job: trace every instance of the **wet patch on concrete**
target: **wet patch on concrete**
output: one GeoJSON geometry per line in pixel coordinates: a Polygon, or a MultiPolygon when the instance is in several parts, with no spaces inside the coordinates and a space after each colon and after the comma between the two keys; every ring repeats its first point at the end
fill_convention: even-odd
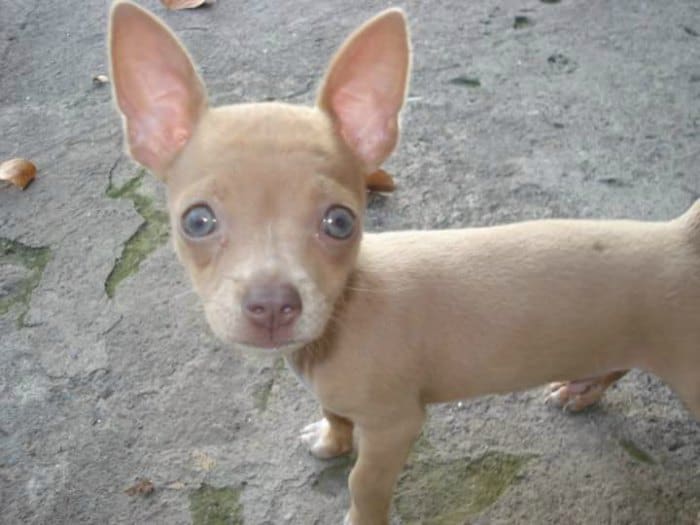
{"type": "Polygon", "coordinates": [[[347,455],[332,460],[330,465],[321,470],[312,483],[312,489],[328,496],[334,496],[347,489],[349,475],[356,458],[354,455],[347,455]]]}
{"type": "Polygon", "coordinates": [[[522,15],[514,16],[513,27],[515,29],[520,29],[528,27],[534,25],[534,21],[530,17],[522,15]]]}
{"type": "Polygon", "coordinates": [[[653,458],[645,451],[632,441],[628,439],[622,439],[618,442],[623,449],[630,457],[636,461],[647,464],[654,464],[655,462],[653,458]]]}
{"type": "Polygon", "coordinates": [[[29,307],[29,303],[34,290],[38,285],[51,255],[49,247],[32,247],[10,239],[0,238],[0,286],[0,315],[6,314],[16,306],[20,307],[16,325],[21,328],[24,324],[24,319],[29,307]]]}
{"type": "Polygon", "coordinates": [[[203,483],[195,492],[191,493],[189,497],[190,503],[190,509],[193,525],[243,525],[244,521],[242,515],[243,511],[243,507],[240,501],[240,497],[242,489],[238,487],[225,487],[217,488],[203,483]]]}
{"type": "Polygon", "coordinates": [[[478,77],[465,75],[460,76],[456,77],[449,80],[449,84],[470,88],[477,88],[481,86],[481,82],[478,77]]]}
{"type": "Polygon", "coordinates": [[[140,170],[138,174],[119,187],[115,187],[111,180],[106,191],[108,197],[116,199],[126,199],[132,201],[136,210],[143,218],[143,222],[136,231],[125,243],[122,253],[116,262],[105,283],[105,290],[110,299],[114,296],[117,287],[124,279],[137,272],[142,261],[146,259],[153,251],[167,241],[169,233],[168,214],[164,211],[156,208],[152,198],[139,192],[146,170],[140,170]]]}
{"type": "Polygon", "coordinates": [[[445,525],[464,522],[468,517],[475,515],[492,505],[516,479],[518,472],[532,456],[521,456],[493,452],[476,459],[464,457],[448,461],[421,459],[408,465],[400,479],[395,502],[397,511],[407,525],[445,525]]]}

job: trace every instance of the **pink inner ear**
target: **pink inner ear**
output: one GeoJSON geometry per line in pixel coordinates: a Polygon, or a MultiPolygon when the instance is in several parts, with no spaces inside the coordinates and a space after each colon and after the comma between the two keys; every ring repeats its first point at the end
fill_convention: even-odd
{"type": "Polygon", "coordinates": [[[122,100],[122,110],[127,118],[129,143],[135,158],[153,169],[160,169],[185,145],[191,136],[196,116],[187,102],[190,94],[176,75],[155,71],[149,71],[146,67],[141,77],[143,91],[134,93],[127,92],[122,100]],[[159,78],[155,78],[157,74],[163,75],[159,78]]]}
{"type": "Polygon", "coordinates": [[[202,111],[206,105],[205,89],[188,56],[174,35],[149,13],[130,3],[117,3],[112,13],[110,58],[114,89],[118,105],[124,116],[129,148],[134,159],[155,171],[160,171],[168,165],[190,139],[202,111]]]}
{"type": "Polygon", "coordinates": [[[382,105],[382,98],[373,90],[350,84],[340,89],[334,94],[331,102],[340,123],[340,132],[346,142],[368,166],[378,166],[382,161],[387,149],[392,149],[396,138],[392,134],[396,129],[396,117],[392,109],[382,105]]]}

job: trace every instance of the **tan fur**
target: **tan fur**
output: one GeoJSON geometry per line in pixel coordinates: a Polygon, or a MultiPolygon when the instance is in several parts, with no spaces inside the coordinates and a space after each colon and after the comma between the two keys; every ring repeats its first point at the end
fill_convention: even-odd
{"type": "MultiPolygon", "coordinates": [[[[316,109],[273,103],[207,108],[200,82],[183,49],[166,59],[140,60],[142,50],[129,44],[129,25],[135,23],[154,45],[177,43],[174,36],[150,15],[126,1],[113,6],[111,50],[116,99],[126,119],[127,130],[160,126],[157,136],[128,137],[132,154],[167,183],[175,248],[204,304],[207,317],[218,337],[235,346],[259,346],[240,305],[251,282],[287,282],[299,291],[303,307],[289,334],[274,352],[281,352],[322,403],[324,419],[303,429],[302,439],[318,457],[329,457],[350,451],[355,431],[360,455],[350,477],[352,503],[346,522],[355,525],[386,524],[395,481],[423,422],[425,404],[522,389],[563,378],[586,378],[594,388],[582,404],[591,402],[627,368],[640,368],[658,374],[675,389],[694,415],[700,418],[700,203],[678,219],[659,223],[627,221],[537,221],[489,228],[361,235],[366,177],[374,172],[396,144],[398,115],[404,96],[409,64],[407,32],[399,11],[381,13],[351,36],[330,67],[316,109]],[[139,80],[148,68],[169,70],[168,59],[177,64],[183,88],[172,93],[171,105],[159,106],[139,80]],[[190,239],[182,230],[182,216],[193,204],[206,203],[216,215],[217,229],[205,238],[190,239]],[[356,231],[345,241],[330,239],[319,226],[330,206],[341,204],[357,216],[356,231]],[[184,135],[170,133],[169,122],[187,131],[184,135]],[[381,43],[382,54],[367,52],[381,43]]],[[[558,400],[583,389],[580,382],[557,384],[558,400]]],[[[154,88],[170,93],[166,84],[154,88]]]]}

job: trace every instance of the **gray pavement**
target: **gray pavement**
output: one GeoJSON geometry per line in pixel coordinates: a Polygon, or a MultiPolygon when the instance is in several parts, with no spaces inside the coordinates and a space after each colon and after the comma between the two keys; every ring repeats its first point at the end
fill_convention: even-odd
{"type": "MultiPolygon", "coordinates": [[[[107,0],[0,0],[0,160],[21,155],[39,166],[38,180],[25,191],[0,189],[0,523],[327,524],[340,524],[349,499],[345,484],[348,460],[324,462],[312,458],[298,442],[297,431],[318,416],[315,402],[279,362],[233,353],[214,339],[168,242],[162,188],[124,156],[120,126],[107,86],[93,85],[92,76],[107,72],[105,44],[107,0]],[[156,486],[152,494],[125,494],[141,478],[156,486]]],[[[469,226],[543,217],[619,217],[665,219],[680,214],[700,193],[700,4],[695,0],[549,0],[414,1],[402,2],[412,24],[415,62],[401,145],[387,167],[400,185],[394,195],[371,198],[368,221],[372,230],[469,226]]],[[[599,407],[572,417],[542,404],[542,390],[436,406],[399,485],[393,524],[527,523],[696,524],[700,513],[700,429],[668,388],[650,375],[635,371],[611,391],[599,407]]],[[[211,8],[167,13],[156,0],[143,1],[174,28],[195,56],[215,104],[271,99],[309,104],[327,60],[349,31],[390,2],[221,0],[211,8]]]]}

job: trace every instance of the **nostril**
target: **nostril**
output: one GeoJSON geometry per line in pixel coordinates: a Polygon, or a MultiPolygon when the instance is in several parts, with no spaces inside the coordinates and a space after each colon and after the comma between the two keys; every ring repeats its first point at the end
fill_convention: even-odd
{"type": "Polygon", "coordinates": [[[280,290],[280,306],[279,311],[285,322],[292,322],[300,313],[302,308],[302,304],[300,296],[296,288],[290,285],[283,285],[280,290]]]}
{"type": "Polygon", "coordinates": [[[298,309],[298,306],[295,306],[287,304],[283,305],[281,309],[281,313],[287,315],[295,313],[298,309]]]}
{"type": "Polygon", "coordinates": [[[243,302],[242,306],[245,314],[251,321],[257,325],[267,327],[273,322],[274,313],[274,307],[266,302],[257,298],[246,297],[243,302]]]}
{"type": "Polygon", "coordinates": [[[255,315],[262,315],[266,313],[266,309],[264,306],[258,305],[248,305],[247,307],[248,311],[255,315]]]}

